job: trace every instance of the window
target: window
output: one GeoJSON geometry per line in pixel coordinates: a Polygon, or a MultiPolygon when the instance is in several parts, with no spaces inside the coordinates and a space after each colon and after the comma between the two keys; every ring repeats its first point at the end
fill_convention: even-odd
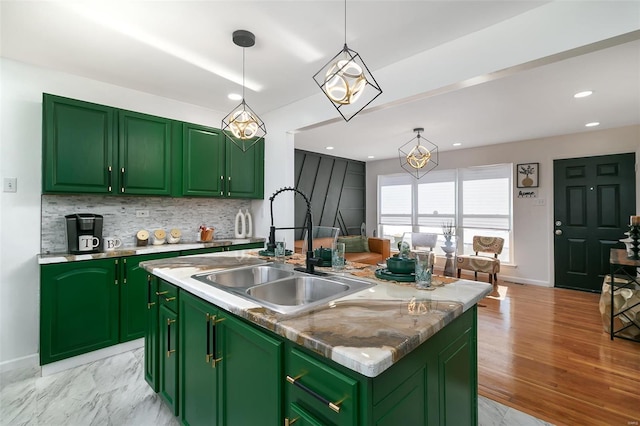
{"type": "MultiPolygon", "coordinates": [[[[474,235],[499,236],[506,240],[500,259],[507,263],[511,261],[511,223],[512,201],[511,196],[512,164],[495,165],[461,169],[433,171],[418,180],[407,174],[379,176],[378,183],[378,226],[381,237],[392,239],[392,249],[401,240],[404,232],[426,232],[442,234],[442,223],[452,222],[456,227],[457,253],[473,254],[472,241],[474,235]]],[[[440,234],[438,245],[444,244],[444,237],[440,234]]]]}

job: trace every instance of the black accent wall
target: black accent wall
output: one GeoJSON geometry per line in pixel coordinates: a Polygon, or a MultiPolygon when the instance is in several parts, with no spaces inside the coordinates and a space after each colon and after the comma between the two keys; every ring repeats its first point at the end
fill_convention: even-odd
{"type": "MultiPolygon", "coordinates": [[[[328,226],[340,228],[340,235],[360,235],[360,228],[365,219],[366,163],[358,161],[336,157],[300,150],[295,150],[295,184],[297,189],[305,193],[311,199],[313,226],[328,226]]],[[[305,226],[306,205],[302,197],[295,197],[295,227],[301,227],[305,226]]],[[[304,230],[295,230],[295,239],[303,239],[304,230]]]]}

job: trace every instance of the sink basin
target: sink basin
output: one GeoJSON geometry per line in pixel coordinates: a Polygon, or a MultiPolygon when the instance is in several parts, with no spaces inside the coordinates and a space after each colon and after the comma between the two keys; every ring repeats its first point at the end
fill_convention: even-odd
{"type": "Polygon", "coordinates": [[[294,272],[266,265],[257,266],[241,268],[218,272],[198,275],[193,277],[209,284],[222,287],[246,289],[253,286],[293,276],[294,272]]]}
{"type": "Polygon", "coordinates": [[[369,282],[345,277],[332,276],[322,277],[294,271],[267,264],[193,275],[195,279],[215,287],[249,299],[261,305],[279,313],[288,314],[298,313],[321,305],[335,299],[348,295],[375,285],[369,282]]]}
{"type": "Polygon", "coordinates": [[[348,295],[375,285],[369,282],[342,277],[321,277],[297,272],[295,276],[255,286],[246,290],[246,294],[249,298],[266,307],[277,312],[288,314],[296,313],[317,307],[330,301],[348,295]]]}
{"type": "Polygon", "coordinates": [[[334,296],[349,290],[349,286],[344,284],[321,278],[317,278],[312,276],[298,276],[281,280],[276,282],[255,286],[247,290],[247,294],[256,299],[273,304],[287,306],[296,306],[311,303],[334,296]]]}

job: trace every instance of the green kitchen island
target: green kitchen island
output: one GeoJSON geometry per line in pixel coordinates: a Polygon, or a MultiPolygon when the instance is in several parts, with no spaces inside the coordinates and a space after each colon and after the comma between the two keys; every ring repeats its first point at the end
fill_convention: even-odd
{"type": "MultiPolygon", "coordinates": [[[[376,285],[300,313],[287,315],[273,311],[256,302],[205,283],[192,276],[267,262],[255,256],[253,250],[147,261],[140,265],[150,273],[148,283],[148,322],[145,346],[145,378],[180,418],[183,424],[196,425],[473,425],[477,424],[477,302],[490,292],[491,285],[473,281],[435,278],[436,286],[431,290],[420,290],[411,285],[351,276],[351,272],[363,275],[362,271],[345,271],[342,275],[372,282],[376,285]]],[[[280,269],[292,269],[292,265],[280,265],[280,269]]]]}

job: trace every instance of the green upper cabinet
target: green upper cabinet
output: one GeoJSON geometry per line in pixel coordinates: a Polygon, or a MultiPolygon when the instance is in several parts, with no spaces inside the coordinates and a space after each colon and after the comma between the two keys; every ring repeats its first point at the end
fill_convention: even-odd
{"type": "Polygon", "coordinates": [[[183,122],[182,143],[182,191],[180,195],[187,196],[196,196],[238,198],[253,198],[260,199],[264,198],[264,140],[257,144],[245,152],[226,139],[223,133],[217,129],[183,122]]]}
{"type": "Polygon", "coordinates": [[[115,153],[113,143],[116,131],[116,116],[113,108],[56,96],[44,94],[43,99],[43,192],[48,193],[63,192],[70,193],[110,193],[115,184],[114,167],[115,153]]]}
{"type": "Polygon", "coordinates": [[[226,145],[226,196],[232,198],[249,198],[264,199],[264,140],[260,141],[244,152],[234,144],[227,140],[226,145]]]}
{"type": "Polygon", "coordinates": [[[43,193],[84,193],[150,195],[171,195],[171,184],[172,124],[171,120],[52,95],[43,94],[43,193]]]}
{"type": "Polygon", "coordinates": [[[171,120],[128,111],[120,110],[118,124],[119,130],[118,156],[119,160],[117,173],[119,182],[118,189],[119,193],[135,195],[171,195],[171,120]]]}
{"type": "Polygon", "coordinates": [[[217,129],[47,94],[43,94],[43,193],[80,193],[161,196],[187,196],[264,199],[264,140],[244,152],[231,142],[217,129]]]}
{"type": "Polygon", "coordinates": [[[183,126],[182,141],[182,196],[195,196],[218,197],[224,196],[224,183],[225,153],[224,136],[216,129],[184,122],[183,126]]]}

